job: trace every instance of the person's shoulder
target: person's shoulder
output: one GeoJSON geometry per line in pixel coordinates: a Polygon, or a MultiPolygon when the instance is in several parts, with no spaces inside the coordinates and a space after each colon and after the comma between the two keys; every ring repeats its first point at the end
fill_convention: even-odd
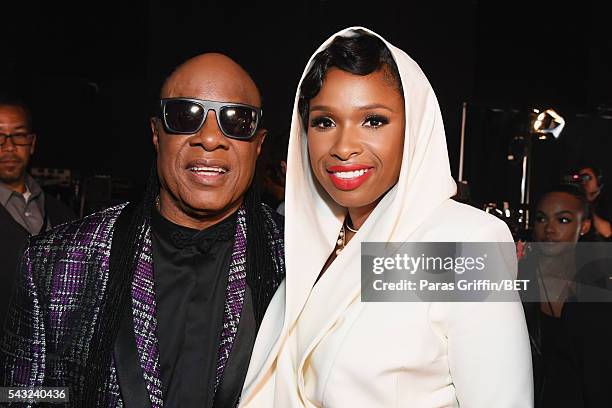
{"type": "Polygon", "coordinates": [[[269,205],[265,203],[261,203],[261,207],[264,214],[265,214],[269,221],[271,221],[278,230],[282,233],[284,229],[284,216],[280,214],[269,206],[269,205]]]}
{"type": "Polygon", "coordinates": [[[422,227],[430,231],[444,235],[450,240],[459,241],[506,241],[511,240],[511,235],[507,225],[500,219],[479,209],[456,201],[451,199],[448,199],[432,212],[424,223],[422,227]]]}
{"type": "Polygon", "coordinates": [[[77,218],[75,212],[71,208],[61,201],[57,199],[51,195],[45,193],[45,206],[53,225],[57,225],[72,221],[77,218]]]}
{"type": "Polygon", "coordinates": [[[500,223],[504,224],[504,222],[480,209],[467,204],[461,203],[451,199],[449,199],[440,206],[438,210],[441,215],[446,215],[453,218],[458,222],[484,224],[493,224],[500,223]]]}
{"type": "Polygon", "coordinates": [[[44,248],[51,249],[59,245],[63,247],[85,243],[95,246],[97,244],[106,245],[110,240],[112,233],[112,227],[117,218],[127,203],[123,203],[89,215],[81,219],[79,219],[59,225],[49,231],[42,233],[31,238],[28,246],[34,250],[44,248]]]}
{"type": "Polygon", "coordinates": [[[598,213],[597,215],[607,220],[608,221],[612,221],[612,199],[610,199],[610,191],[606,192],[604,188],[604,190],[598,197],[594,205],[594,210],[598,213]]]}

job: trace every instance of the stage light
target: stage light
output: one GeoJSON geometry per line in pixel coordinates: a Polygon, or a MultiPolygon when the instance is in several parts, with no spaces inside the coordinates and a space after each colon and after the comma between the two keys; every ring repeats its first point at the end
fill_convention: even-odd
{"type": "MultiPolygon", "coordinates": [[[[530,226],[530,214],[529,212],[532,165],[533,159],[532,155],[534,143],[538,140],[551,140],[558,139],[565,125],[565,120],[556,112],[552,109],[541,110],[532,108],[527,133],[524,137],[524,148],[522,156],[521,177],[521,185],[520,183],[522,214],[519,220],[525,231],[529,230],[530,226]]],[[[516,156],[512,150],[508,156],[509,160],[514,160],[516,156]]]]}
{"type": "Polygon", "coordinates": [[[538,113],[533,123],[533,130],[540,140],[553,138],[557,140],[565,125],[565,120],[556,112],[552,109],[547,109],[539,114],[535,109],[533,113],[538,113]]]}

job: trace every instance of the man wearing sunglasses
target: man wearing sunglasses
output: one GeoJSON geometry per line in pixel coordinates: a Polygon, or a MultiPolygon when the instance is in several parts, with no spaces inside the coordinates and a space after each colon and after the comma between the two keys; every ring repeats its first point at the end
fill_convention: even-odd
{"type": "Polygon", "coordinates": [[[16,279],[19,257],[28,237],[50,229],[54,226],[73,220],[75,216],[69,208],[51,196],[45,194],[36,181],[26,172],[31,156],[35,152],[36,136],[32,131],[31,115],[26,105],[17,99],[1,95],[0,100],[0,324],[3,328],[10,295],[16,279]]]}
{"type": "Polygon", "coordinates": [[[158,157],[143,201],[111,208],[43,236],[30,244],[22,271],[22,279],[3,347],[8,352],[5,367],[9,386],[59,384],[70,387],[71,406],[125,407],[236,407],[259,325],[274,292],[284,276],[282,218],[261,202],[259,192],[252,184],[257,159],[266,132],[261,126],[261,96],[251,77],[231,59],[221,54],[203,54],[182,64],[165,80],[151,125],[152,139],[158,157]]]}

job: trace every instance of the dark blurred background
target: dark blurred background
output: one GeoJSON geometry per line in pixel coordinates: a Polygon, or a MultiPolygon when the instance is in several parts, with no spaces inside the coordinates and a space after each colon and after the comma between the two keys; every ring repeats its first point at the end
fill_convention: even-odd
{"type": "Polygon", "coordinates": [[[277,3],[260,2],[185,0],[181,1],[135,0],[128,2],[96,2],[68,4],[61,2],[24,2],[2,5],[0,87],[18,90],[32,106],[39,140],[34,167],[67,169],[80,177],[97,175],[101,186],[116,181],[119,197],[141,191],[153,156],[148,120],[163,78],[179,63],[201,52],[216,51],[228,54],[251,73],[264,94],[265,124],[273,137],[281,135],[289,126],[293,100],[299,77],[309,56],[324,39],[345,26],[360,25],[373,29],[414,58],[431,81],[440,102],[444,118],[453,174],[457,176],[462,102],[468,102],[464,178],[469,181],[474,203],[509,201],[513,206],[519,198],[520,164],[507,159],[511,139],[525,130],[531,108],[553,108],[566,119],[566,127],[558,140],[537,144],[534,154],[534,190],[554,181],[577,161],[590,160],[612,175],[612,53],[609,15],[603,11],[603,3],[546,1],[528,2],[491,2],[470,0],[401,2],[391,1],[364,2],[327,0],[277,3]]]}

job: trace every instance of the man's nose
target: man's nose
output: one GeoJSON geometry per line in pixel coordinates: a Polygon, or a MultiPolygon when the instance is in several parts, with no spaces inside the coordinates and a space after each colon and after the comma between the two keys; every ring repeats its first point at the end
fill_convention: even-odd
{"type": "Polygon", "coordinates": [[[14,151],[16,150],[16,146],[13,141],[12,138],[13,137],[6,137],[6,138],[4,142],[0,147],[3,151],[14,151]]]}
{"type": "Polygon", "coordinates": [[[219,127],[215,110],[210,110],[207,114],[205,121],[199,132],[192,137],[190,143],[193,145],[201,145],[206,151],[213,151],[219,148],[227,149],[229,145],[227,139],[219,127]]]}

